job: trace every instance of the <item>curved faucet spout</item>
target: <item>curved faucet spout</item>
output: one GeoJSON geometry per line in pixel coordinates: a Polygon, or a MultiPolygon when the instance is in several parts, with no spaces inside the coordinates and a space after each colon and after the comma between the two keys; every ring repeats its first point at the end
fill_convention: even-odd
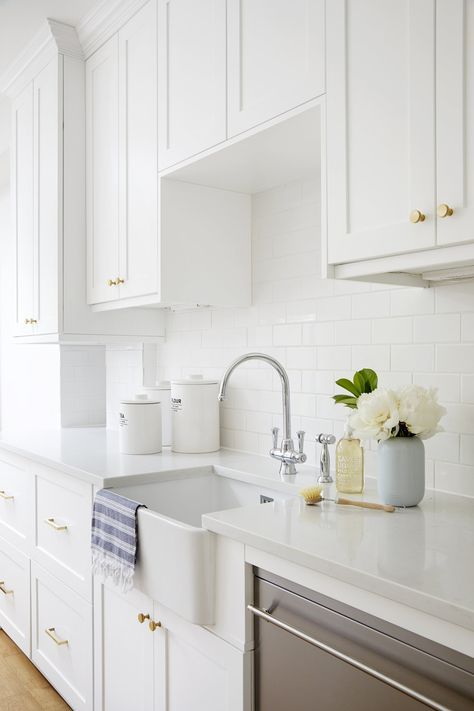
{"type": "Polygon", "coordinates": [[[282,388],[282,397],[284,426],[283,439],[291,439],[291,416],[290,407],[289,380],[286,371],[280,362],[268,355],[260,353],[249,353],[237,358],[230,364],[225,373],[222,380],[218,397],[219,401],[223,401],[226,396],[226,391],[229,378],[236,368],[243,363],[250,360],[260,360],[265,362],[272,366],[278,373],[280,377],[282,388]]]}
{"type": "Polygon", "coordinates": [[[231,375],[238,366],[246,361],[255,360],[259,360],[269,364],[277,371],[280,377],[282,389],[283,421],[283,440],[279,449],[278,446],[278,428],[273,428],[273,446],[270,452],[271,456],[281,461],[281,472],[285,474],[296,474],[295,462],[303,462],[307,459],[303,451],[304,432],[298,432],[299,450],[295,452],[291,432],[290,387],[287,373],[281,363],[269,355],[260,353],[250,353],[239,357],[230,364],[225,373],[222,380],[218,397],[219,401],[223,401],[226,396],[226,392],[228,381],[231,375]]]}

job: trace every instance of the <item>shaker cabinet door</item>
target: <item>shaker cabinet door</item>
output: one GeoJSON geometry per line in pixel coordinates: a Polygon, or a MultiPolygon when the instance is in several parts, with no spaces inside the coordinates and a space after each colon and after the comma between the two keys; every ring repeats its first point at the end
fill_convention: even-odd
{"type": "Polygon", "coordinates": [[[96,605],[100,606],[95,628],[96,640],[101,645],[102,649],[96,646],[96,663],[101,667],[95,671],[102,684],[102,711],[153,711],[153,646],[154,636],[149,627],[149,621],[153,616],[153,602],[137,591],[132,591],[124,596],[114,584],[97,585],[96,605]]]}
{"type": "Polygon", "coordinates": [[[119,196],[119,264],[118,275],[121,282],[118,288],[120,298],[140,296],[156,292],[158,288],[158,193],[157,138],[157,31],[156,2],[148,2],[119,32],[119,196]]]}
{"type": "Polygon", "coordinates": [[[158,0],[159,64],[159,166],[161,170],[226,140],[226,1],[221,0],[158,0]]]}
{"type": "Polygon", "coordinates": [[[86,181],[87,185],[86,200],[87,224],[87,272],[88,276],[87,293],[88,304],[112,301],[118,298],[118,287],[116,281],[119,275],[118,268],[118,158],[118,35],[114,36],[86,61],[86,181]]]}
{"type": "Polygon", "coordinates": [[[437,210],[438,214],[437,235],[438,244],[444,245],[474,240],[474,0],[437,0],[436,11],[436,121],[437,143],[437,210]]]}
{"type": "Polygon", "coordinates": [[[155,711],[181,711],[185,710],[200,711],[241,711],[245,708],[250,708],[249,699],[245,696],[244,669],[245,654],[202,627],[188,622],[155,603],[154,619],[162,624],[153,632],[154,646],[155,711]]]}
{"type": "Polygon", "coordinates": [[[436,245],[435,190],[435,1],[430,0],[332,0],[326,4],[327,78],[327,150],[328,248],[329,263],[334,264],[425,249],[436,245]]]}
{"type": "Polygon", "coordinates": [[[34,318],[36,322],[33,326],[35,334],[50,334],[58,332],[59,290],[59,262],[58,255],[60,215],[61,189],[59,184],[60,168],[60,149],[62,134],[60,127],[59,82],[63,78],[58,63],[58,58],[54,58],[35,78],[33,82],[34,94],[34,258],[35,264],[33,284],[34,288],[34,318]]]}
{"type": "Polygon", "coordinates": [[[300,105],[324,92],[324,0],[232,0],[228,0],[228,132],[231,137],[300,105]]]}
{"type": "Polygon", "coordinates": [[[31,334],[30,320],[34,317],[34,239],[33,212],[33,179],[34,175],[33,162],[33,85],[29,84],[15,100],[13,106],[12,194],[13,200],[13,219],[16,260],[16,279],[15,330],[17,335],[31,334]]]}

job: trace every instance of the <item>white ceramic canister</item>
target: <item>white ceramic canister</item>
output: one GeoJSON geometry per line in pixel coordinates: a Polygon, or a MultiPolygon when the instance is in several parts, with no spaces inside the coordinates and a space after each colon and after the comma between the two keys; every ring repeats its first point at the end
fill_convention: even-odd
{"type": "Polygon", "coordinates": [[[162,444],[161,403],[155,399],[149,399],[146,394],[137,394],[133,399],[121,401],[119,416],[119,449],[122,454],[149,454],[161,452],[162,444]]]}
{"type": "Polygon", "coordinates": [[[158,382],[155,386],[149,386],[142,388],[151,399],[161,401],[162,432],[162,446],[171,446],[172,442],[171,400],[171,382],[163,380],[158,382]]]}
{"type": "Polygon", "coordinates": [[[219,406],[218,397],[219,385],[217,380],[205,380],[202,375],[191,375],[184,379],[171,381],[172,438],[172,450],[181,453],[202,453],[220,450],[219,415],[219,406]]]}

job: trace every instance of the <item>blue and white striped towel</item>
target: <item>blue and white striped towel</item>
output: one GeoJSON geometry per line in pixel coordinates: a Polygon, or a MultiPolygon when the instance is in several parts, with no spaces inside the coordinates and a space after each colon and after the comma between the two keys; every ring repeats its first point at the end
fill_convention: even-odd
{"type": "Polygon", "coordinates": [[[102,489],[96,493],[93,508],[91,540],[93,573],[111,577],[116,584],[121,586],[123,593],[133,588],[133,579],[137,555],[138,532],[137,519],[137,509],[144,505],[120,495],[110,490],[102,489]]]}

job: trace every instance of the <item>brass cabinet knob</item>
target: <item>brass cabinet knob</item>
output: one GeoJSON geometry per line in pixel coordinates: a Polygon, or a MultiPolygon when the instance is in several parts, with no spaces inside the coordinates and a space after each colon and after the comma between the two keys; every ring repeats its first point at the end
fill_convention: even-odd
{"type": "Polygon", "coordinates": [[[410,221],[414,224],[425,221],[426,217],[420,210],[415,209],[411,212],[409,217],[410,221]]]}
{"type": "Polygon", "coordinates": [[[137,617],[139,623],[142,624],[143,624],[146,619],[150,619],[150,615],[149,614],[139,613],[137,617]]]}
{"type": "Polygon", "coordinates": [[[31,324],[31,319],[26,318],[24,322],[25,324],[26,325],[31,324]]]}
{"type": "Polygon", "coordinates": [[[437,209],[437,213],[438,217],[443,218],[453,215],[454,210],[448,205],[445,203],[443,203],[439,205],[437,209]]]}
{"type": "Polygon", "coordinates": [[[149,625],[149,627],[150,631],[154,632],[156,629],[162,626],[160,621],[158,621],[150,620],[149,625]]]}
{"type": "Polygon", "coordinates": [[[119,277],[117,277],[116,282],[117,285],[124,284],[125,282],[125,280],[119,277]]]}
{"type": "Polygon", "coordinates": [[[37,324],[39,322],[35,319],[30,319],[30,322],[33,326],[33,324],[37,324]]]}
{"type": "Polygon", "coordinates": [[[26,326],[27,325],[33,325],[38,323],[39,322],[35,319],[29,318],[31,319],[26,318],[24,322],[26,326]]]}
{"type": "Polygon", "coordinates": [[[116,280],[110,279],[107,281],[107,285],[110,286],[114,286],[118,285],[118,281],[116,280]]]}

